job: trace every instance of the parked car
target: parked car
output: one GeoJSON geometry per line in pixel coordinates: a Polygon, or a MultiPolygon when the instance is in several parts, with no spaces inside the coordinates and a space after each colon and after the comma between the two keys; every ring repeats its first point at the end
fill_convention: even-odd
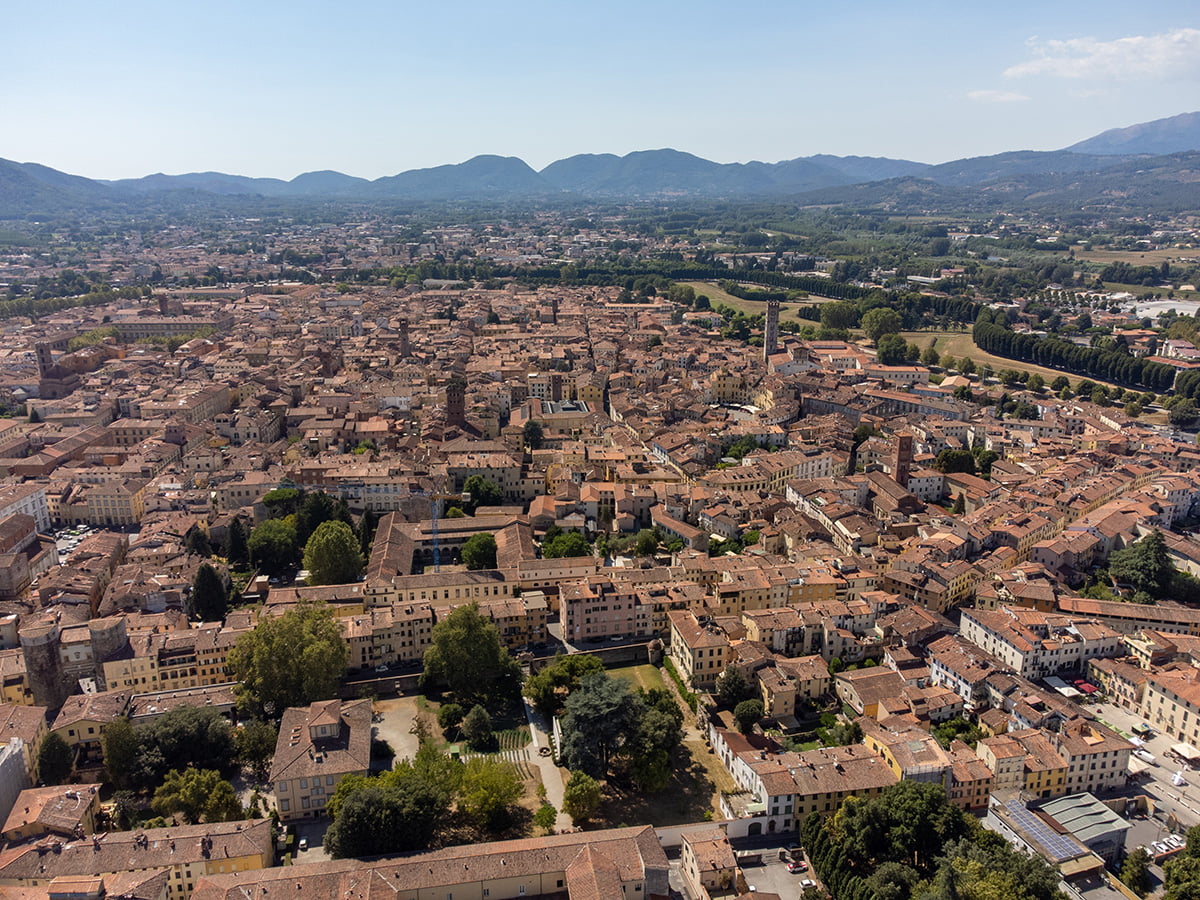
{"type": "Polygon", "coordinates": [[[375,673],[386,673],[390,668],[385,664],[381,664],[375,667],[375,673]]]}
{"type": "Polygon", "coordinates": [[[1170,851],[1171,848],[1163,842],[1154,842],[1152,846],[1153,855],[1156,856],[1162,855],[1170,851]]]}
{"type": "Polygon", "coordinates": [[[1132,751],[1132,755],[1139,759],[1149,764],[1156,764],[1156,757],[1145,749],[1141,748],[1136,748],[1132,751]]]}
{"type": "Polygon", "coordinates": [[[805,878],[800,883],[802,889],[810,887],[817,887],[817,883],[813,879],[805,878]]]}
{"type": "Polygon", "coordinates": [[[788,873],[795,874],[807,871],[808,867],[807,863],[801,860],[802,861],[792,861],[787,864],[788,873]]]}
{"type": "Polygon", "coordinates": [[[300,837],[298,844],[298,849],[301,853],[308,849],[308,841],[306,837],[300,837]]]}

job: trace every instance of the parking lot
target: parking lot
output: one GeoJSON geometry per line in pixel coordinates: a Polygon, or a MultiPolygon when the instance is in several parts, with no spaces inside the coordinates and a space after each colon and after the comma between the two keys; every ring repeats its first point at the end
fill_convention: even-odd
{"type": "MultiPolygon", "coordinates": [[[[1183,831],[1200,822],[1200,775],[1185,764],[1168,756],[1171,747],[1179,742],[1170,736],[1156,733],[1144,741],[1144,749],[1154,757],[1153,763],[1149,763],[1144,776],[1135,783],[1132,791],[1121,793],[1133,796],[1139,793],[1149,796],[1154,802],[1156,817],[1166,823],[1173,818],[1178,824],[1178,830],[1183,831]],[[1172,779],[1179,772],[1185,782],[1181,785],[1174,784],[1172,779]]],[[[1144,721],[1133,713],[1109,703],[1098,703],[1088,707],[1099,720],[1130,740],[1134,735],[1133,728],[1144,721]]]]}
{"type": "Polygon", "coordinates": [[[756,892],[773,892],[788,900],[799,896],[803,889],[805,880],[817,880],[811,869],[811,865],[803,853],[798,854],[807,867],[805,871],[790,872],[786,861],[780,859],[780,851],[786,851],[791,842],[785,842],[762,850],[763,865],[744,866],[743,871],[748,885],[756,892]]]}

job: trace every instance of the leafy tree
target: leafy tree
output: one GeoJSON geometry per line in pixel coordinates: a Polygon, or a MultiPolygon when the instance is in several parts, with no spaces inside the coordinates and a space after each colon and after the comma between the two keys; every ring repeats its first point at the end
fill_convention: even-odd
{"type": "Polygon", "coordinates": [[[245,527],[239,517],[234,516],[230,521],[226,534],[223,550],[224,555],[230,564],[234,566],[245,566],[249,561],[249,551],[245,527]]]}
{"type": "Polygon", "coordinates": [[[302,497],[300,489],[293,487],[281,487],[273,490],[264,495],[261,501],[272,518],[282,518],[297,513],[302,497]]]}
{"type": "Polygon", "coordinates": [[[656,551],[660,542],[660,537],[655,529],[643,529],[638,532],[635,547],[635,551],[638,556],[643,557],[653,555],[656,551]]]}
{"type": "Polygon", "coordinates": [[[896,311],[888,307],[877,307],[864,313],[861,320],[861,326],[866,336],[871,340],[877,342],[885,335],[898,333],[903,327],[902,319],[896,311]]]}
{"type": "Polygon", "coordinates": [[[1171,425],[1178,427],[1185,427],[1191,425],[1196,419],[1198,415],[1197,406],[1191,398],[1184,398],[1171,406],[1168,413],[1168,419],[1171,425]]]}
{"type": "Polygon", "coordinates": [[[980,447],[972,452],[975,459],[977,470],[981,475],[985,476],[990,475],[992,465],[1001,457],[996,451],[980,447]]]}
{"type": "Polygon", "coordinates": [[[577,824],[589,820],[599,809],[601,801],[601,790],[598,782],[583,771],[572,771],[569,779],[564,787],[563,802],[563,810],[577,824]]]}
{"type": "Polygon", "coordinates": [[[580,654],[559,654],[550,665],[525,680],[524,693],[539,711],[548,717],[555,715],[563,706],[566,696],[576,689],[584,676],[605,670],[603,662],[595,656],[580,654]]]}
{"type": "Polygon", "coordinates": [[[543,541],[542,550],[542,556],[546,559],[577,557],[584,557],[592,555],[592,548],[583,535],[576,531],[571,531],[543,541]]]}
{"type": "Polygon", "coordinates": [[[879,364],[887,366],[896,366],[903,365],[907,359],[908,344],[900,335],[888,333],[878,339],[876,349],[877,360],[879,364]]]}
{"type": "Polygon", "coordinates": [[[551,804],[544,802],[534,815],[533,820],[534,825],[548,832],[552,831],[555,827],[557,822],[557,809],[551,804]]]}
{"type": "Polygon", "coordinates": [[[951,514],[960,515],[965,513],[965,496],[963,492],[959,492],[955,496],[951,510],[951,514]]]}
{"type": "Polygon", "coordinates": [[[495,569],[497,562],[497,545],[494,535],[490,533],[478,533],[467,539],[462,546],[461,553],[463,564],[470,570],[495,569]]]}
{"type": "Polygon", "coordinates": [[[1144,896],[1149,892],[1151,885],[1150,874],[1149,870],[1151,859],[1149,854],[1144,847],[1139,847],[1126,856],[1120,872],[1120,881],[1140,896],[1144,896]]]}
{"type": "Polygon", "coordinates": [[[362,575],[364,560],[359,548],[359,542],[350,526],[338,519],[320,524],[309,538],[305,546],[303,559],[304,567],[309,571],[309,583],[315,585],[352,583],[362,575]]]}
{"type": "Polygon", "coordinates": [[[362,857],[425,849],[429,846],[438,826],[449,811],[450,793],[446,787],[435,783],[411,766],[406,764],[378,778],[342,779],[335,794],[336,805],[332,802],[327,806],[334,818],[325,835],[324,848],[332,858],[362,857]]]}
{"type": "Polygon", "coordinates": [[[1175,573],[1175,567],[1168,554],[1165,541],[1160,531],[1156,530],[1135,543],[1110,555],[1108,571],[1111,576],[1119,581],[1128,582],[1138,591],[1143,591],[1155,598],[1162,597],[1175,573]]]}
{"type": "Polygon", "coordinates": [[[742,701],[734,708],[734,717],[738,724],[739,730],[745,733],[749,733],[757,722],[763,717],[764,710],[763,701],[756,699],[742,701]]]}
{"type": "Polygon", "coordinates": [[[643,700],[631,691],[627,682],[602,673],[594,673],[584,677],[566,702],[566,712],[560,721],[562,733],[562,755],[569,768],[580,770],[594,776],[604,776],[616,756],[634,733],[644,708],[643,700]]]}
{"type": "Polygon", "coordinates": [[[135,764],[139,751],[138,741],[133,727],[128,718],[121,716],[110,722],[101,736],[104,764],[110,781],[119,788],[127,787],[128,776],[135,764]]]}
{"type": "Polygon", "coordinates": [[[953,740],[961,740],[973,747],[984,736],[977,726],[960,716],[937,725],[933,728],[932,733],[942,747],[948,749],[953,740]]]}
{"type": "Polygon", "coordinates": [[[203,820],[209,822],[235,821],[243,817],[244,813],[231,784],[222,778],[220,772],[210,769],[189,768],[184,770],[171,770],[154,794],[151,808],[164,818],[180,812],[188,824],[196,824],[203,820]]]}
{"type": "Polygon", "coordinates": [[[359,542],[359,549],[365,559],[369,556],[378,522],[378,518],[375,513],[368,509],[362,515],[359,520],[356,531],[359,542]]]}
{"type": "Polygon", "coordinates": [[[250,557],[256,567],[266,574],[272,576],[281,576],[295,567],[297,552],[296,531],[293,523],[286,519],[269,519],[255,527],[249,538],[248,547],[250,557]]]}
{"type": "Polygon", "coordinates": [[[544,429],[540,422],[532,419],[526,421],[523,427],[522,432],[523,443],[532,451],[539,450],[543,446],[544,438],[544,429]]]}
{"type": "Polygon", "coordinates": [[[55,732],[50,732],[42,740],[38,753],[38,771],[40,779],[44,785],[54,785],[64,783],[72,772],[74,755],[72,750],[65,740],[55,732]]]}
{"type": "Polygon", "coordinates": [[[520,669],[502,643],[496,625],[479,613],[478,604],[473,603],[457,608],[433,627],[432,646],[425,651],[423,679],[429,682],[443,684],[452,691],[457,701],[478,700],[486,704],[489,699],[515,693],[520,677],[520,669]]]}
{"type": "Polygon", "coordinates": [[[277,741],[277,729],[267,721],[251,720],[243,723],[235,730],[234,736],[237,760],[243,765],[250,769],[255,779],[260,782],[265,782],[268,777],[277,741]]]}
{"type": "Polygon", "coordinates": [[[212,556],[212,549],[207,532],[197,525],[188,530],[185,536],[184,547],[187,553],[207,558],[212,556]]]}
{"type": "Polygon", "coordinates": [[[820,322],[822,327],[832,329],[850,329],[859,324],[859,312],[856,304],[846,301],[837,301],[822,304],[820,310],[820,322]]]}
{"type": "Polygon", "coordinates": [[[348,651],[332,612],[325,604],[303,603],[277,617],[269,616],[261,618],[255,628],[241,636],[228,655],[227,665],[234,680],[242,682],[241,701],[254,710],[274,718],[290,707],[308,705],[314,701],[333,697],[346,667],[348,651]]]}
{"type": "Polygon", "coordinates": [[[235,739],[229,722],[215,709],[200,707],[180,707],[148,722],[133,727],[136,749],[133,761],[123,772],[123,782],[138,790],[151,790],[162,782],[168,771],[192,768],[207,768],[225,771],[231,768],[235,755],[235,739]]]}
{"type": "Polygon", "coordinates": [[[458,807],[481,826],[493,832],[502,831],[512,823],[511,809],[523,795],[523,781],[512,764],[496,760],[477,757],[468,761],[458,790],[458,807]]]}
{"type": "Polygon", "coordinates": [[[224,580],[209,563],[202,563],[192,583],[191,596],[191,605],[195,615],[203,622],[223,621],[227,612],[228,592],[224,580]]]}
{"type": "Polygon", "coordinates": [[[306,493],[296,513],[295,521],[297,545],[304,545],[321,525],[331,521],[340,520],[348,524],[352,523],[348,510],[341,501],[335,501],[333,497],[321,491],[306,493]]]}
{"type": "Polygon", "coordinates": [[[922,352],[920,359],[922,364],[928,367],[937,366],[941,360],[938,352],[932,344],[922,352]]]}
{"type": "Polygon", "coordinates": [[[476,703],[462,720],[461,732],[469,747],[474,750],[481,751],[490,748],[493,743],[494,738],[491,718],[483,706],[476,703]]]}
{"type": "Polygon", "coordinates": [[[976,470],[975,458],[970,450],[944,449],[938,455],[933,467],[944,473],[960,473],[975,474],[976,470]]]}
{"type": "Polygon", "coordinates": [[[463,492],[469,494],[471,499],[469,505],[472,512],[479,507],[496,506],[501,504],[503,500],[503,492],[500,486],[491,480],[479,475],[471,475],[464,481],[463,492]]]}
{"type": "Polygon", "coordinates": [[[721,705],[732,709],[742,702],[752,698],[754,693],[753,688],[739,667],[730,664],[716,680],[716,696],[721,705]]]}

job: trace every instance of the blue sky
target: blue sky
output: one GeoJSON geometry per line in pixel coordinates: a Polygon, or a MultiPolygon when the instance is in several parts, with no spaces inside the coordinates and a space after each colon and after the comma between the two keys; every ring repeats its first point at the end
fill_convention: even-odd
{"type": "Polygon", "coordinates": [[[0,109],[0,158],[37,162],[97,179],[209,170],[284,178],[324,168],[368,178],[495,153],[520,157],[536,168],[572,154],[672,147],[722,162],[787,159],[820,153],[889,156],[932,162],[1019,149],[1057,149],[1110,128],[1200,109],[1200,5],[1193,0],[1152,4],[1064,0],[990,4],[935,2],[830,2],[611,0],[607,3],[478,0],[315,3],[303,0],[15,2],[5,10],[4,102],[0,109]]]}

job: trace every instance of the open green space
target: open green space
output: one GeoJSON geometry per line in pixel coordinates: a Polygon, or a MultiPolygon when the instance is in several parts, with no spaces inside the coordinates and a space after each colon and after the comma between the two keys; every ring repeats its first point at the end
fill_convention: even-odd
{"type": "MultiPolygon", "coordinates": [[[[757,301],[748,301],[734,296],[720,289],[717,283],[698,281],[678,283],[689,285],[699,294],[704,294],[709,297],[713,307],[720,303],[749,315],[758,315],[765,313],[765,304],[757,301]]],[[[790,303],[780,303],[780,321],[794,321],[802,325],[813,325],[817,324],[814,320],[798,317],[796,310],[799,306],[806,306],[828,302],[832,302],[832,298],[811,294],[806,299],[790,303]]],[[[751,287],[760,288],[759,284],[751,287]]]]}
{"type": "Polygon", "coordinates": [[[974,344],[970,331],[916,331],[902,332],[901,336],[907,341],[915,343],[923,350],[928,347],[931,339],[936,341],[935,349],[943,356],[950,354],[958,360],[968,355],[978,367],[988,363],[997,372],[1005,369],[1040,374],[1048,385],[1057,377],[1065,375],[1074,383],[1086,378],[1097,384],[1116,386],[1114,383],[1095,378],[1040,366],[987,353],[974,344]]]}
{"type": "Polygon", "coordinates": [[[654,689],[664,689],[665,685],[661,673],[655,666],[645,664],[612,669],[608,670],[610,675],[630,682],[632,687],[636,688],[640,687],[648,691],[654,689]]]}

